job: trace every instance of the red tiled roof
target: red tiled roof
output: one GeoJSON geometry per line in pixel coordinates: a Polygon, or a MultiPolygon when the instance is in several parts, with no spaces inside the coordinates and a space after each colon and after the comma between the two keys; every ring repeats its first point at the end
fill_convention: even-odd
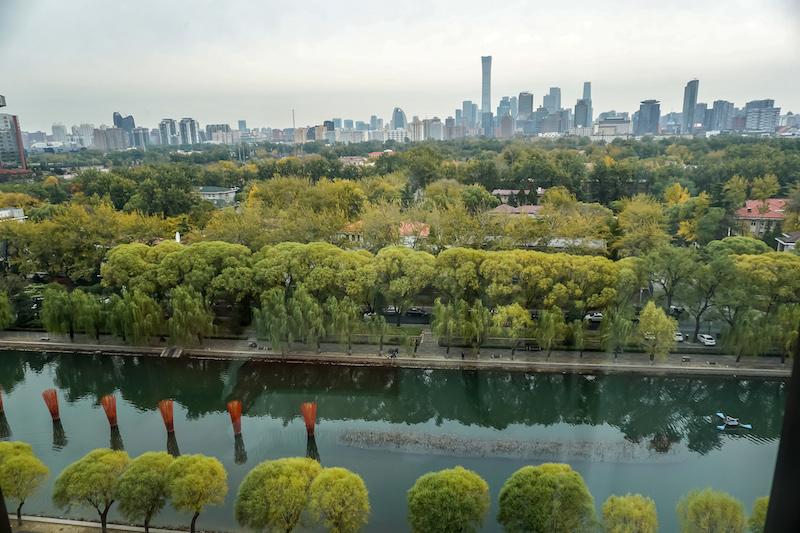
{"type": "Polygon", "coordinates": [[[398,232],[402,236],[411,236],[417,234],[421,237],[428,237],[430,233],[430,229],[429,225],[419,222],[412,223],[406,222],[402,222],[398,232]]]}
{"type": "Polygon", "coordinates": [[[506,204],[501,204],[493,209],[494,212],[509,213],[515,213],[517,212],[516,208],[506,204]]]}
{"type": "Polygon", "coordinates": [[[785,199],[768,199],[768,211],[762,214],[760,210],[762,207],[762,202],[758,200],[747,200],[746,205],[735,212],[736,218],[745,219],[786,219],[784,212],[785,206],[788,201],[785,199]]]}

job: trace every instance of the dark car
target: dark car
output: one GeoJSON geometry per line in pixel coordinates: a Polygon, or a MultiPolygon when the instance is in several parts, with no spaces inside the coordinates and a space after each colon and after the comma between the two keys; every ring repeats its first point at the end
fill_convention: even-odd
{"type": "Polygon", "coordinates": [[[406,311],[406,316],[428,316],[429,314],[428,312],[422,309],[414,307],[412,307],[406,311]]]}

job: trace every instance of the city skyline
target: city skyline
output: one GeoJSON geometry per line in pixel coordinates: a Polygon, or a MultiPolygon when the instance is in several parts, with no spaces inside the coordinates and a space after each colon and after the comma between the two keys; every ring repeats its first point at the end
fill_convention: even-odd
{"type": "MultiPolygon", "coordinates": [[[[796,67],[800,47],[798,7],[787,0],[768,0],[757,10],[744,10],[750,3],[733,2],[721,13],[716,4],[679,0],[667,10],[613,2],[602,8],[583,0],[567,6],[550,6],[533,20],[506,20],[503,28],[473,37],[480,2],[441,3],[434,6],[411,4],[398,13],[399,5],[379,6],[357,0],[341,10],[321,2],[311,9],[240,2],[225,10],[190,9],[180,3],[140,2],[135,8],[84,0],[69,4],[32,5],[18,0],[7,0],[4,9],[15,22],[0,35],[0,61],[13,75],[4,80],[3,90],[25,130],[49,130],[54,122],[110,124],[113,111],[136,116],[137,125],[155,128],[162,119],[191,117],[204,124],[247,122],[252,127],[291,127],[293,109],[298,127],[337,117],[368,121],[373,114],[390,123],[392,109],[399,107],[410,116],[447,118],[466,100],[481,102],[480,56],[492,55],[492,109],[504,97],[530,91],[538,108],[550,87],[561,87],[563,107],[572,107],[582,95],[583,82],[591,81],[594,114],[614,109],[633,113],[643,99],[659,99],[662,113],[681,112],[684,85],[693,77],[703,81],[698,100],[709,104],[721,99],[742,107],[751,100],[773,99],[784,111],[800,112],[800,73],[796,67]],[[683,28],[685,19],[710,19],[703,32],[683,28]],[[569,14],[572,29],[555,29],[551,22],[569,14]],[[399,36],[387,30],[394,16],[403,28],[399,36]],[[299,43],[290,36],[298,30],[315,38],[299,43]],[[626,28],[610,36],[603,32],[612,26],[626,28]],[[59,46],[57,36],[68,40],[69,46],[59,46]],[[597,34],[604,34],[602,47],[596,45],[597,34]],[[46,44],[32,37],[48,35],[46,44]]],[[[510,3],[507,10],[524,12],[526,3],[510,3]]]]}

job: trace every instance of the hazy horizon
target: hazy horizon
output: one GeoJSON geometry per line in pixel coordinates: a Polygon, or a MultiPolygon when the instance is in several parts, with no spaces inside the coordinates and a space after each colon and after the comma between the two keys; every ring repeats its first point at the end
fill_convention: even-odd
{"type": "Polygon", "coordinates": [[[5,111],[19,116],[22,130],[51,132],[52,123],[111,125],[113,111],[134,116],[137,126],[156,127],[161,118],[193,117],[203,125],[247,120],[248,127],[290,128],[294,108],[297,126],[315,125],[333,117],[366,121],[374,114],[389,123],[393,107],[401,107],[408,116],[447,118],[467,99],[480,104],[480,55],[492,55],[492,105],[495,109],[502,96],[517,96],[520,91],[533,91],[536,107],[551,85],[562,89],[562,106],[571,108],[582,95],[583,81],[592,81],[594,114],[613,109],[634,113],[643,99],[659,99],[662,113],[681,111],[684,85],[694,77],[700,80],[698,102],[729,101],[742,108],[747,101],[771,98],[782,112],[800,112],[800,6],[791,0],[713,2],[676,0],[667,7],[614,0],[601,4],[585,0],[559,3],[499,2],[485,15],[486,4],[475,0],[417,3],[352,1],[343,6],[316,0],[299,5],[238,1],[225,3],[143,0],[134,4],[105,3],[98,0],[76,0],[70,3],[0,0],[9,22],[0,36],[1,93],[9,100],[5,111]]]}

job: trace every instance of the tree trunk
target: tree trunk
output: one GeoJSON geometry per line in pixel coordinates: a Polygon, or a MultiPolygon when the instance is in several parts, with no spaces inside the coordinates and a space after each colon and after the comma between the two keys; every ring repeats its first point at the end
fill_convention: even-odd
{"type": "Polygon", "coordinates": [[[17,508],[17,519],[18,525],[20,528],[23,524],[22,525],[21,513],[21,509],[24,503],[25,502],[20,502],[19,506],[17,508]]]}
{"type": "Polygon", "coordinates": [[[384,337],[383,335],[382,335],[380,335],[379,344],[379,356],[383,355],[382,354],[384,337]]]}
{"type": "Polygon", "coordinates": [[[650,364],[652,367],[654,360],[654,356],[655,354],[653,350],[650,355],[650,364]]]}
{"type": "Polygon", "coordinates": [[[107,515],[110,508],[109,504],[100,514],[101,522],[101,529],[102,533],[107,533],[107,515]]]}
{"type": "Polygon", "coordinates": [[[401,315],[398,309],[396,325],[398,327],[402,326],[401,325],[401,315]]]}
{"type": "Polygon", "coordinates": [[[145,533],[149,533],[149,527],[150,517],[148,516],[149,517],[145,517],[144,524],[144,529],[145,533]]]}
{"type": "Polygon", "coordinates": [[[69,327],[69,331],[70,341],[73,342],[74,342],[74,330],[72,326],[69,327]]]}
{"type": "Polygon", "coordinates": [[[199,513],[195,513],[192,519],[190,529],[191,533],[195,533],[195,527],[196,521],[199,515],[199,513]]]}
{"type": "Polygon", "coordinates": [[[446,355],[449,359],[449,356],[450,344],[448,343],[446,347],[446,355]]]}
{"type": "Polygon", "coordinates": [[[697,342],[697,339],[701,325],[700,319],[698,315],[696,322],[693,339],[692,337],[691,341],[692,343],[697,342]]]}

